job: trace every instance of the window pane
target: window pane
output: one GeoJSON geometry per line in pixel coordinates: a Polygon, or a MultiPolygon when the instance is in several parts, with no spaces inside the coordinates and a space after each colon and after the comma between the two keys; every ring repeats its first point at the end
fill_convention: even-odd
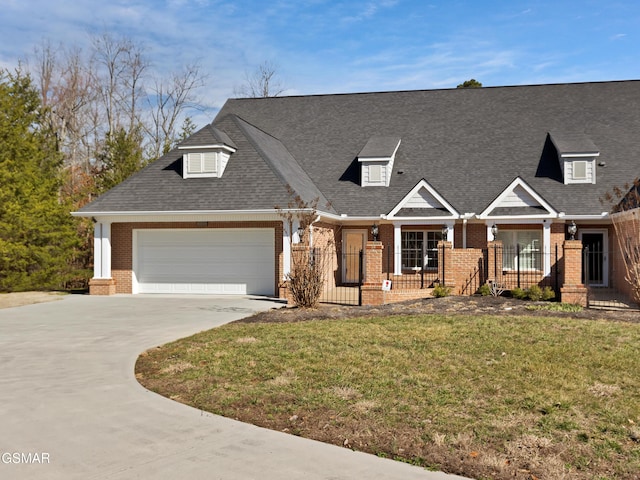
{"type": "Polygon", "coordinates": [[[574,161],[573,164],[573,178],[576,179],[586,179],[586,165],[587,165],[585,161],[574,161]]]}
{"type": "Polygon", "coordinates": [[[508,270],[523,269],[541,269],[542,260],[541,257],[542,232],[538,230],[510,230],[498,232],[497,239],[503,242],[503,268],[508,270]]]}
{"type": "Polygon", "coordinates": [[[373,183],[374,182],[381,182],[382,180],[381,165],[370,165],[369,168],[369,181],[373,183]]]}
{"type": "Polygon", "coordinates": [[[413,232],[410,231],[406,232],[402,232],[402,268],[422,268],[423,262],[423,232],[413,232]]]}

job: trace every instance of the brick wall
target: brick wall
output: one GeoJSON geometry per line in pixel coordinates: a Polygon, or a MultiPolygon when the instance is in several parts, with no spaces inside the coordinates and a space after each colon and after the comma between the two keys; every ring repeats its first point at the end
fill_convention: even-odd
{"type": "MultiPolygon", "coordinates": [[[[487,228],[485,224],[471,223],[467,223],[467,248],[486,248],[487,240],[487,228]]],[[[460,245],[463,243],[460,241],[460,245]]]]}
{"type": "Polygon", "coordinates": [[[263,222],[207,222],[207,227],[201,227],[197,222],[151,222],[115,223],[111,225],[112,267],[112,277],[115,282],[115,293],[122,294],[132,294],[133,243],[133,229],[200,229],[207,228],[211,229],[226,228],[274,228],[275,246],[274,259],[275,267],[274,290],[278,294],[283,272],[283,226],[282,222],[271,221],[263,222]]]}

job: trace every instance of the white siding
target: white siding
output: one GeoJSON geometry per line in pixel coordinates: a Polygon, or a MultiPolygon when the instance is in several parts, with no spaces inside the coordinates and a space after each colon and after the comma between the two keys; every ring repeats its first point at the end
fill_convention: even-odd
{"type": "Polygon", "coordinates": [[[572,158],[564,160],[564,184],[577,183],[596,183],[595,172],[595,159],[591,158],[572,158]],[[583,178],[574,178],[574,170],[575,162],[582,164],[586,164],[586,176],[583,178]]]}
{"type": "Polygon", "coordinates": [[[517,186],[507,195],[504,198],[498,207],[516,207],[539,206],[539,202],[535,200],[531,194],[526,191],[523,187],[517,186]]]}
{"type": "Polygon", "coordinates": [[[389,171],[387,163],[381,162],[362,162],[362,186],[384,186],[388,185],[389,171]],[[378,170],[380,173],[379,177],[376,175],[378,170]]]}
{"type": "Polygon", "coordinates": [[[403,208],[441,208],[443,207],[425,188],[421,188],[416,194],[409,198],[403,208]]]}

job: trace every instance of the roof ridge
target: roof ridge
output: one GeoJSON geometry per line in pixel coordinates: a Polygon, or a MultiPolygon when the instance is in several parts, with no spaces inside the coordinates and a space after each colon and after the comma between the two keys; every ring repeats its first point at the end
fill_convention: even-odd
{"type": "Polygon", "coordinates": [[[230,98],[229,101],[247,102],[248,101],[269,101],[306,98],[333,97],[367,95],[432,92],[457,91],[477,91],[503,89],[511,89],[562,86],[592,85],[628,83],[635,83],[640,82],[640,79],[622,79],[620,80],[607,80],[593,81],[571,82],[538,83],[524,84],[504,85],[484,86],[480,88],[460,88],[456,87],[390,90],[354,92],[344,92],[309,94],[285,95],[273,97],[230,98]]]}
{"type": "Polygon", "coordinates": [[[326,206],[326,210],[332,213],[336,213],[331,204],[306,171],[295,158],[281,140],[238,116],[234,114],[229,114],[230,119],[238,126],[252,146],[278,178],[284,185],[290,188],[306,202],[313,202],[317,197],[319,206],[326,206]],[[262,134],[267,136],[275,142],[282,149],[288,158],[275,158],[267,152],[247,127],[253,128],[262,134]],[[306,195],[311,193],[311,199],[306,195]],[[286,175],[291,172],[294,175],[286,175]]]}

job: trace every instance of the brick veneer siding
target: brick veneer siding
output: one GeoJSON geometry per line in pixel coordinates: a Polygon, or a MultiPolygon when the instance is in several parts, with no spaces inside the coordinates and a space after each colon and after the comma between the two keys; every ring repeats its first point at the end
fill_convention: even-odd
{"type": "Polygon", "coordinates": [[[382,290],[382,282],[384,278],[382,270],[383,260],[383,252],[384,248],[382,242],[378,241],[377,242],[369,241],[366,246],[365,264],[366,272],[366,279],[362,286],[362,303],[365,305],[381,305],[385,303],[384,292],[382,290]]]}
{"type": "Polygon", "coordinates": [[[578,240],[568,240],[564,242],[563,273],[563,277],[561,291],[561,302],[578,304],[586,307],[588,302],[587,295],[587,289],[582,283],[582,242],[578,240]]]}
{"type": "Polygon", "coordinates": [[[89,291],[90,295],[112,295],[116,293],[116,282],[112,279],[91,279],[89,282],[89,291]]]}
{"type": "Polygon", "coordinates": [[[275,267],[274,290],[279,295],[281,281],[283,274],[283,226],[282,222],[271,221],[263,222],[208,222],[207,227],[201,227],[195,222],[151,222],[115,223],[111,224],[112,266],[111,264],[112,277],[115,282],[115,293],[122,294],[132,294],[133,244],[133,229],[205,229],[236,228],[240,229],[247,228],[273,228],[275,237],[275,248],[274,257],[275,267]]]}
{"type": "Polygon", "coordinates": [[[485,224],[471,223],[467,223],[467,248],[486,248],[487,242],[487,227],[485,224]]]}

